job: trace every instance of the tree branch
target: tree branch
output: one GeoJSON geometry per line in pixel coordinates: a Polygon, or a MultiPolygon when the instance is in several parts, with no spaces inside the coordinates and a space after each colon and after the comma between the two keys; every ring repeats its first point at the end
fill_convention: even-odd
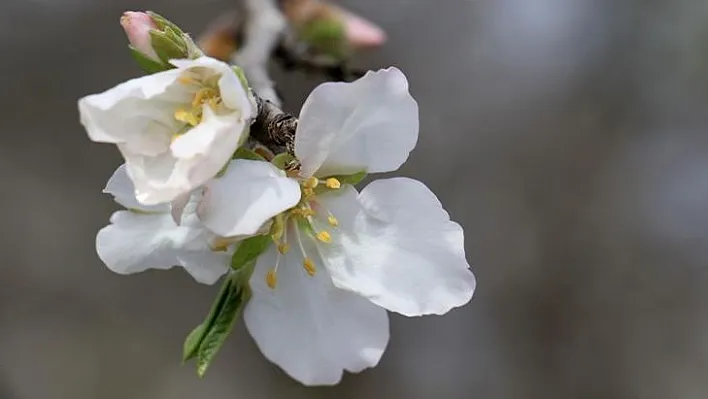
{"type": "Polygon", "coordinates": [[[256,93],[254,93],[258,109],[257,116],[251,126],[250,133],[250,137],[267,148],[275,154],[286,152],[294,155],[294,142],[298,121],[297,117],[284,112],[277,106],[270,101],[261,97],[256,93]]]}

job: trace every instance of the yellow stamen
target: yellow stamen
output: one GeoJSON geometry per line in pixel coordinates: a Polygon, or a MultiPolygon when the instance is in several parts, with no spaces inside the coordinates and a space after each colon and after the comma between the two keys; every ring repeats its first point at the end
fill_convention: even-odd
{"type": "Polygon", "coordinates": [[[266,274],[265,279],[268,287],[272,289],[275,289],[277,285],[277,275],[275,271],[276,270],[269,270],[266,274]]]}
{"type": "Polygon", "coordinates": [[[199,118],[193,113],[195,112],[190,112],[184,109],[178,109],[174,114],[174,118],[179,121],[190,124],[192,126],[196,126],[199,122],[199,118]]]}
{"type": "Polygon", "coordinates": [[[305,197],[305,199],[307,199],[311,197],[315,194],[313,189],[307,187],[303,189],[303,193],[305,197]]]}
{"type": "Polygon", "coordinates": [[[319,180],[315,177],[311,177],[309,178],[303,182],[303,187],[311,189],[315,188],[319,184],[319,180]]]}
{"type": "Polygon", "coordinates": [[[331,243],[332,239],[330,234],[326,231],[320,231],[320,232],[316,234],[316,238],[322,242],[327,243],[331,243]]]}
{"type": "Polygon", "coordinates": [[[198,107],[198,106],[208,102],[212,106],[218,102],[218,94],[215,89],[209,88],[203,88],[196,93],[194,98],[192,102],[192,107],[198,107]]]}
{"type": "Polygon", "coordinates": [[[341,186],[341,184],[339,180],[333,177],[327,178],[325,184],[327,188],[332,189],[339,189],[341,186]]]}
{"type": "Polygon", "coordinates": [[[215,239],[211,245],[211,249],[214,251],[219,252],[223,252],[227,250],[229,245],[232,243],[229,239],[221,237],[219,237],[215,239]]]}
{"type": "Polygon", "coordinates": [[[330,214],[328,217],[328,222],[331,226],[336,227],[339,225],[338,221],[334,216],[330,214]]]}
{"type": "Polygon", "coordinates": [[[180,76],[177,80],[179,83],[187,85],[188,84],[198,84],[198,82],[193,78],[189,76],[183,75],[184,76],[180,76]]]}
{"type": "Polygon", "coordinates": [[[288,251],[290,247],[289,244],[285,243],[279,243],[277,247],[278,251],[282,254],[286,254],[288,251]]]}
{"type": "Polygon", "coordinates": [[[303,264],[303,266],[308,275],[312,277],[316,274],[316,267],[313,261],[309,258],[305,258],[303,264]]]}

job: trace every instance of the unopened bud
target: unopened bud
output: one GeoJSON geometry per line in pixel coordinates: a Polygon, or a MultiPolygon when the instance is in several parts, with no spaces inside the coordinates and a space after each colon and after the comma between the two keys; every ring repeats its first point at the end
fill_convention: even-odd
{"type": "Polygon", "coordinates": [[[140,66],[145,72],[153,73],[174,68],[168,61],[175,59],[194,59],[203,55],[191,38],[176,25],[158,14],[149,12],[125,12],[121,19],[121,24],[128,37],[133,55],[140,66]]]}
{"type": "Polygon", "coordinates": [[[157,28],[156,24],[153,20],[147,13],[129,11],[124,13],[120,20],[121,25],[125,31],[130,43],[133,48],[152,60],[160,62],[160,60],[152,45],[150,31],[157,28]]]}

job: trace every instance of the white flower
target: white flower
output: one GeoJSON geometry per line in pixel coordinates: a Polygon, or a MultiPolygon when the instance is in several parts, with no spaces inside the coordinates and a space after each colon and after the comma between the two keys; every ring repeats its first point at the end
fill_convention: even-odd
{"type": "Polygon", "coordinates": [[[463,232],[459,225],[451,221],[434,194],[420,182],[404,178],[380,180],[369,184],[361,193],[333,176],[350,174],[361,171],[384,172],[395,170],[405,161],[416,143],[418,132],[417,104],[410,95],[405,77],[399,70],[393,68],[366,75],[354,83],[327,83],[316,88],[302,108],[294,149],[302,167],[298,176],[289,178],[272,173],[262,177],[270,165],[264,162],[232,164],[223,176],[207,186],[207,195],[200,214],[206,226],[220,235],[249,234],[271,217],[278,215],[271,231],[276,245],[259,257],[250,281],[253,296],[243,312],[246,325],[264,355],[294,378],[308,385],[338,384],[344,371],[357,372],[377,364],[387,344],[389,336],[386,309],[408,316],[444,313],[469,301],[475,288],[475,279],[465,258],[463,232]],[[248,192],[249,208],[234,202],[248,192]]]}
{"type": "Polygon", "coordinates": [[[102,260],[112,271],[122,274],[130,274],[144,271],[151,268],[158,269],[168,269],[174,266],[183,266],[199,283],[212,284],[228,270],[232,251],[227,250],[229,242],[219,238],[204,228],[196,215],[196,208],[199,199],[196,195],[185,207],[181,217],[181,225],[177,225],[171,216],[169,204],[146,206],[139,203],[134,196],[134,187],[126,172],[126,166],[122,165],[115,172],[103,191],[114,196],[116,201],[129,210],[115,212],[111,218],[111,224],[100,230],[96,238],[97,253],[102,260]]]}
{"type": "Polygon", "coordinates": [[[241,142],[246,139],[249,123],[255,112],[251,99],[235,73],[227,64],[207,57],[202,57],[194,60],[173,60],[174,69],[127,81],[103,93],[85,97],[79,101],[81,121],[93,141],[116,143],[127,164],[127,171],[136,188],[136,197],[141,204],[150,205],[171,201],[208,181],[225,165],[241,142]]]}

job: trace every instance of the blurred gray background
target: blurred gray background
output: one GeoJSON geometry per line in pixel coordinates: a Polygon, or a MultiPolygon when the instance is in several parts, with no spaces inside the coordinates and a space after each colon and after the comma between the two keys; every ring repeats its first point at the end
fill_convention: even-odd
{"type": "MultiPolygon", "coordinates": [[[[0,249],[0,399],[355,398],[546,398],[708,398],[708,51],[708,3],[700,0],[353,0],[340,2],[383,26],[391,37],[386,47],[357,58],[356,66],[374,69],[395,64],[406,72],[421,111],[420,143],[400,173],[423,181],[435,191],[450,213],[465,228],[467,252],[479,285],[471,304],[441,317],[407,319],[392,315],[392,339],[379,367],[348,377],[336,388],[305,389],[264,359],[240,323],[203,381],[196,377],[193,365],[179,364],[183,338],[205,315],[217,288],[195,284],[181,269],[122,277],[109,272],[95,255],[94,236],[117,207],[101,190],[121,158],[112,146],[91,143],[79,123],[75,100],[140,74],[130,58],[118,19],[124,10],[152,8],[197,34],[212,18],[232,8],[234,0],[1,0],[0,5],[0,163],[2,239],[0,249]]],[[[320,78],[299,73],[275,74],[291,110],[296,110],[320,78]]]]}

